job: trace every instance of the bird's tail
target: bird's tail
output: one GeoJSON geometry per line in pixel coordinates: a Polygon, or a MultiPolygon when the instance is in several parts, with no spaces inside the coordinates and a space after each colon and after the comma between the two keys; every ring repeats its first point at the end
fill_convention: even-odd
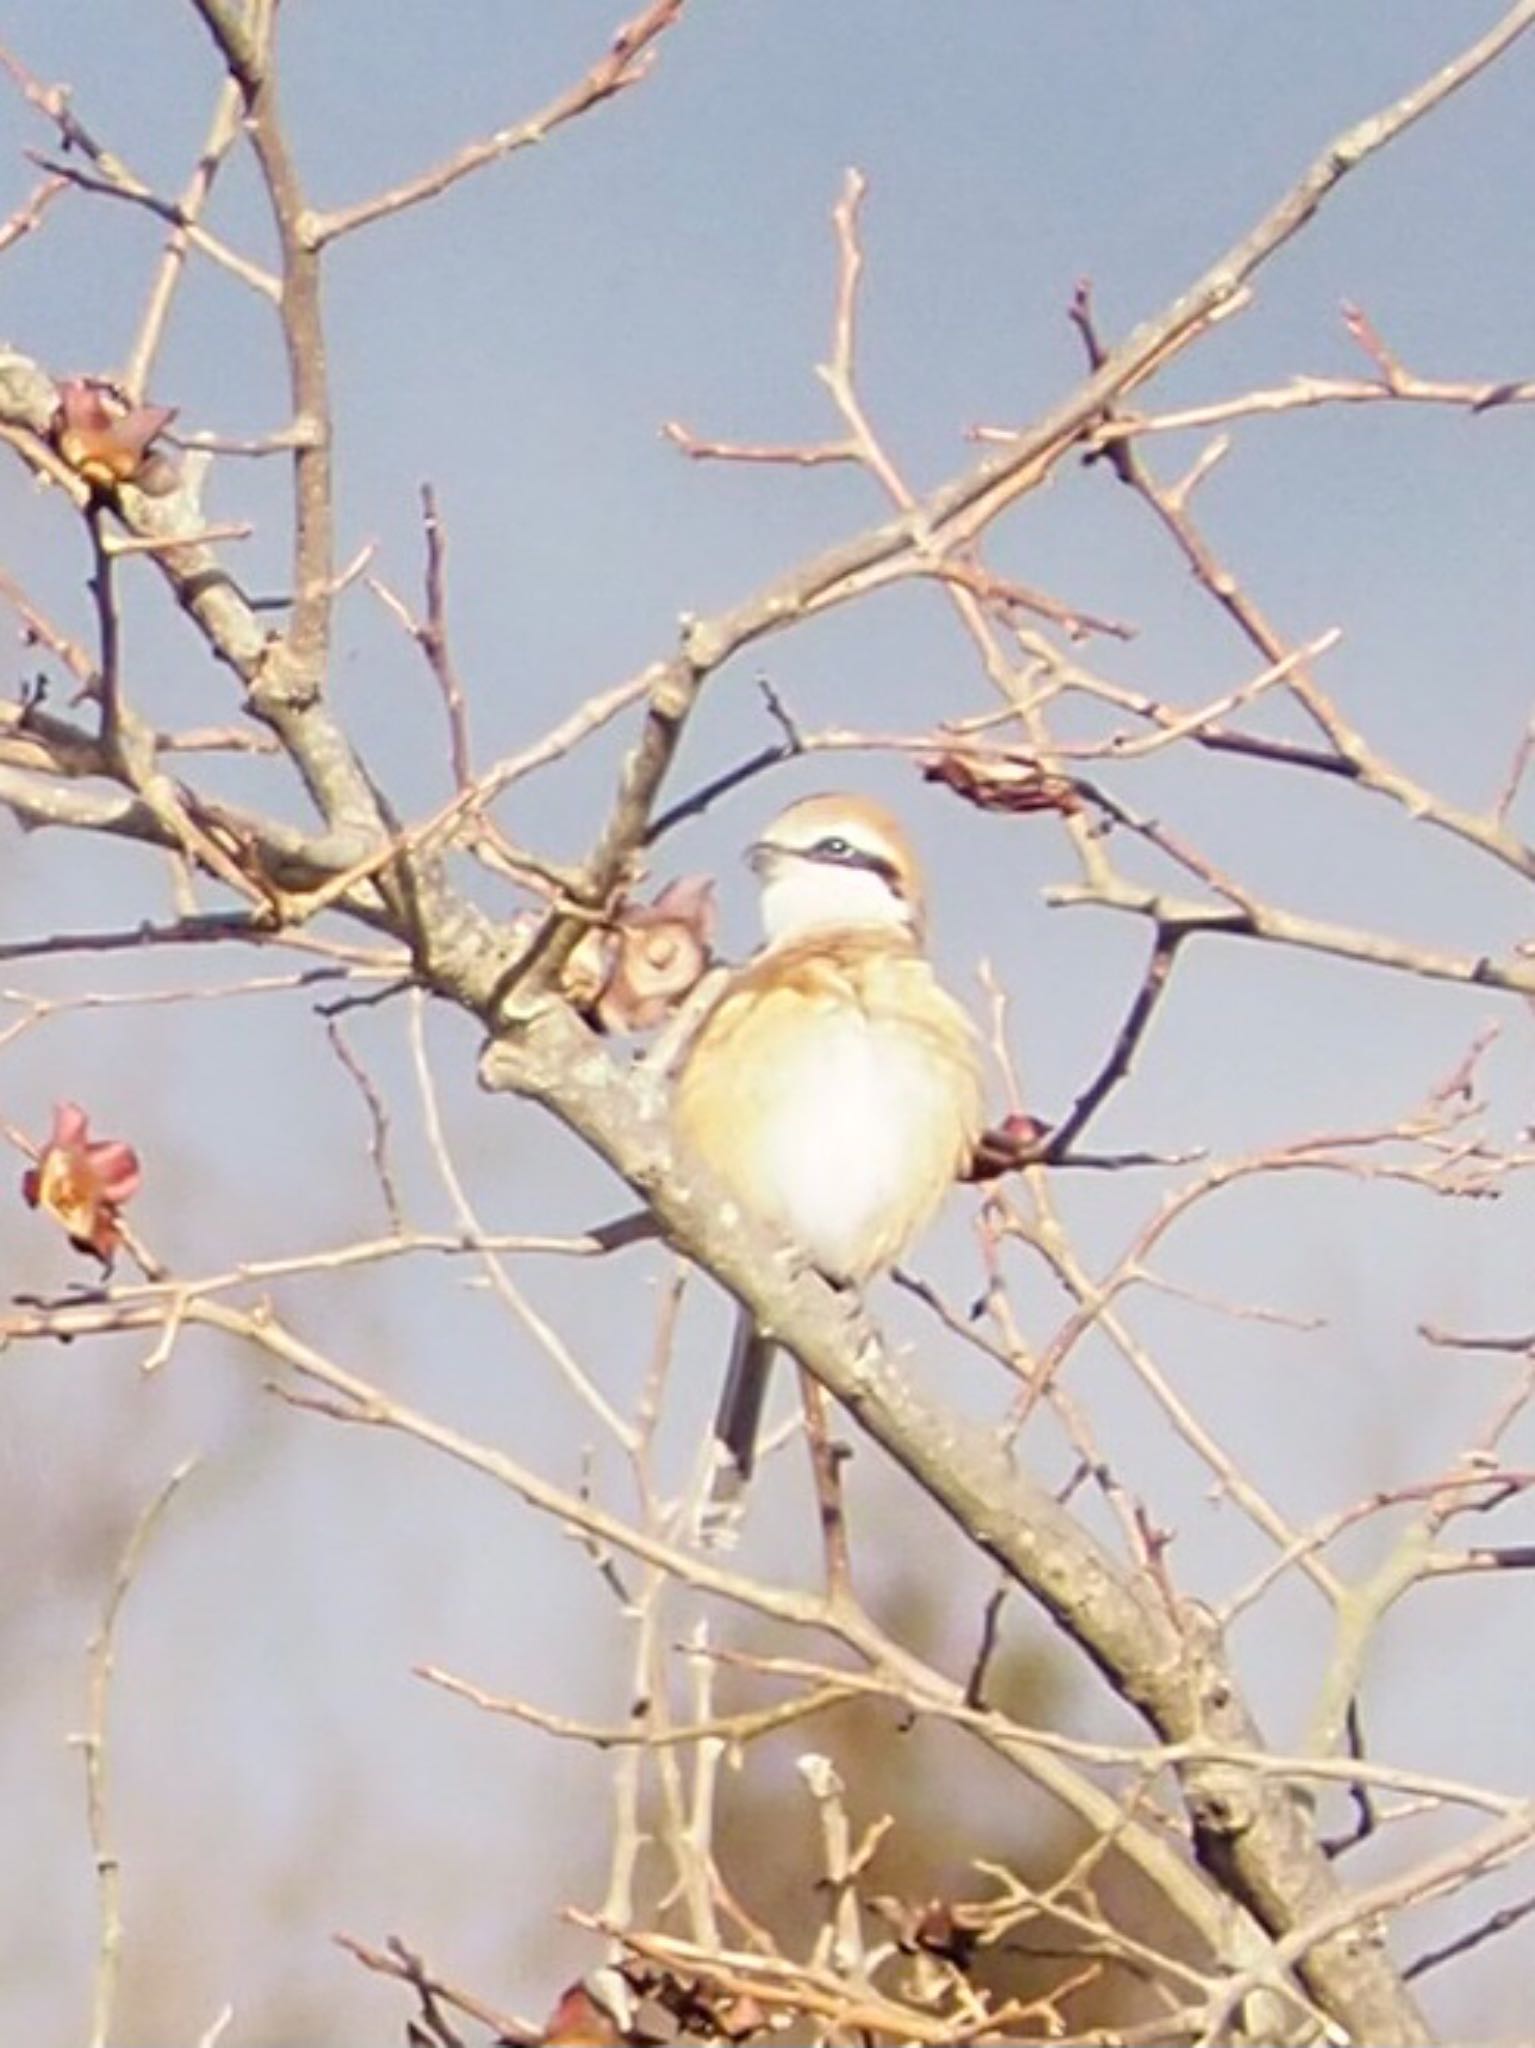
{"type": "Polygon", "coordinates": [[[712,1450],[713,1465],[703,1522],[706,1538],[715,1548],[733,1543],[740,1519],[739,1504],[754,1467],[757,1440],[775,1347],[773,1341],[762,1333],[747,1310],[739,1309],[726,1377],[715,1419],[712,1450]]]}
{"type": "Polygon", "coordinates": [[[775,1346],[772,1340],[762,1333],[747,1310],[739,1309],[725,1383],[716,1415],[714,1435],[723,1460],[722,1482],[729,1482],[732,1492],[739,1492],[751,1476],[755,1463],[756,1445],[775,1346]]]}

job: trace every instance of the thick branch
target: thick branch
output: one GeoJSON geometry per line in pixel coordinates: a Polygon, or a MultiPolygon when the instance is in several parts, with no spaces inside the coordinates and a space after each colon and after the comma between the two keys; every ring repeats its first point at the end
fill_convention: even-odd
{"type": "MultiPolygon", "coordinates": [[[[1152,1581],[1125,1569],[990,1438],[927,1400],[906,1381],[871,1325],[850,1314],[841,1296],[672,1155],[665,1097],[639,1079],[624,1076],[568,1010],[548,1004],[490,1046],[483,1067],[487,1083],[539,1100],[613,1166],[650,1204],[670,1240],[716,1275],[893,1456],[967,1535],[1042,1604],[1165,1741],[1191,1741],[1254,1749],[1263,1744],[1213,1632],[1188,1617],[1172,1617],[1152,1581]]],[[[1181,1774],[1201,1859],[1271,1933],[1280,1934],[1340,1911],[1344,1894],[1316,1838],[1307,1807],[1291,1786],[1261,1783],[1225,1764],[1197,1761],[1181,1774]]],[[[1309,1991],[1360,2037],[1410,2044],[1430,2038],[1412,2002],[1380,1949],[1349,1934],[1307,1947],[1300,1968],[1309,1991]]]]}

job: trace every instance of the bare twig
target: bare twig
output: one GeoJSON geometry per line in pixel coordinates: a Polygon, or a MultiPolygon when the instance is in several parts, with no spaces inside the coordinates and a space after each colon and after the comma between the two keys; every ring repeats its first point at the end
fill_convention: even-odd
{"type": "Polygon", "coordinates": [[[352,1049],[337,1019],[329,1016],[324,1022],[327,1038],[338,1060],[355,1084],[363,1100],[370,1126],[369,1153],[390,1225],[397,1236],[403,1236],[406,1228],[398,1190],[390,1165],[389,1152],[389,1119],[383,1100],[367,1069],[352,1049]]]}
{"type": "Polygon", "coordinates": [[[1488,1940],[1497,1938],[1535,1913],[1535,1895],[1498,1909],[1454,1939],[1422,1953],[1404,1967],[1404,1979],[1412,1981],[1443,1965],[1473,1951],[1488,1940]]]}
{"type": "Polygon", "coordinates": [[[1042,1156],[1049,1162],[1056,1162],[1069,1153],[1083,1130],[1117,1086],[1129,1077],[1130,1067],[1164,994],[1183,933],[1158,927],[1143,979],[1103,1065],[1050,1136],[1042,1156]]]}
{"type": "Polygon", "coordinates": [[[656,42],[680,16],[685,0],[653,0],[645,10],[615,32],[608,52],[579,81],[532,116],[462,148],[442,164],[371,199],[325,213],[309,214],[305,221],[306,241],[315,251],[339,237],[440,195],[468,175],[542,141],[560,126],[642,81],[650,69],[656,42]]]}
{"type": "Polygon", "coordinates": [[[39,227],[46,211],[59,194],[68,189],[69,181],[61,175],[55,174],[44,179],[29,198],[16,208],[11,215],[0,224],[0,254],[39,227]]]}
{"type": "Polygon", "coordinates": [[[89,1702],[87,1730],[73,1739],[85,1760],[88,1826],[98,1887],[98,1943],[93,1985],[90,2048],[107,2048],[116,1996],[123,1936],[120,1902],[120,1865],[110,1837],[107,1732],[109,1693],[115,1662],[117,1631],[123,1604],[137,1576],[145,1551],[174,1495],[196,1466],[195,1458],[178,1465],[136,1520],[116,1567],[102,1617],[89,1648],[89,1702]]]}
{"type": "Polygon", "coordinates": [[[240,135],[241,94],[232,79],[221,86],[201,154],[177,205],[180,218],[171,230],[148,298],[138,334],[123,372],[123,389],[135,403],[142,399],[185,267],[191,236],[207,203],[224,160],[240,135]]]}
{"type": "Polygon", "coordinates": [[[493,2030],[498,2040],[512,2048],[536,2048],[546,2037],[542,2029],[509,2014],[431,1972],[423,1960],[393,1936],[382,1951],[346,1934],[337,1932],[331,1939],[368,1970],[398,1979],[416,1991],[424,2019],[443,2048],[462,2048],[460,2037],[443,2022],[440,2007],[448,2007],[493,2030]]]}

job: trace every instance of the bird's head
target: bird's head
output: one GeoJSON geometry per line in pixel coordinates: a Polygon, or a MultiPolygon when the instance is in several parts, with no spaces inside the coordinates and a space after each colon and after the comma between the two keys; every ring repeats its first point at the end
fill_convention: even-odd
{"type": "Polygon", "coordinates": [[[748,858],[762,885],[762,921],[770,945],[821,929],[891,927],[921,937],[923,914],[921,878],[913,851],[899,821],[882,805],[858,794],[829,793],[800,800],[778,816],[749,850],[748,858]]]}

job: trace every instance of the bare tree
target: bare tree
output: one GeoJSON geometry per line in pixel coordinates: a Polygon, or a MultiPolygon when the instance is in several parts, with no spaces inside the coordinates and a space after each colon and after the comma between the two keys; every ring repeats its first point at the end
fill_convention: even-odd
{"type": "MultiPolygon", "coordinates": [[[[421,595],[366,550],[343,561],[324,278],[332,259],[587,116],[642,87],[690,33],[687,0],[655,0],[545,106],[357,203],[318,205],[285,112],[277,0],[193,0],[217,63],[203,150],[177,192],[134,169],[132,138],[0,49],[42,137],[0,253],[43,245],[72,208],[105,237],[146,216],[163,238],[132,345],[113,369],[45,363],[22,332],[0,358],[0,428],[46,550],[86,549],[84,623],[62,624],[17,569],[0,567],[27,659],[0,717],[0,801],[22,827],[88,846],[112,920],[7,938],[4,1048],[46,1044],[60,1108],[51,1134],[9,1121],[28,1194],[101,1272],[90,1284],[11,1291],[0,1328],[12,1354],[131,1337],[147,1371],[212,1338],[236,1345],[302,1424],[358,1425],[491,1480],[576,1541],[567,1569],[606,1591],[628,1637],[627,1712],[606,1720],[566,1712],[558,1670],[536,1697],[424,1664],[431,1687],[612,1761],[611,1828],[598,1903],[568,1903],[592,1965],[540,2025],[401,1935],[345,1938],[357,1961],[398,1981],[397,2023],[416,2043],[612,2039],[1429,2041],[1415,1979],[1520,1924],[1528,1899],[1479,1909],[1471,1888],[1535,1844],[1535,1805],[1518,1791],[1377,1756],[1359,1702],[1385,1617],[1439,1581],[1495,1580],[1511,1604],[1535,1548],[1489,1534],[1535,1479],[1506,1448],[1535,1391],[1535,1337],[1425,1328],[1427,1346],[1502,1355],[1496,1389],[1400,1472],[1317,1511],[1286,1465],[1230,1446],[1140,1312],[1181,1290],[1161,1267],[1167,1239],[1220,1202],[1341,1176],[1378,1202],[1381,1234],[1401,1189],[1496,1218],[1535,1154],[1483,1085],[1493,1037],[1468,1013],[1453,1066],[1394,1118],[1263,1141],[1229,1154],[1098,1141],[1188,962],[1229,940],[1483,997],[1535,995],[1527,947],[1438,944],[1293,908],[1207,851],[1155,776],[1176,761],[1193,789],[1260,767],[1296,792],[1383,803],[1453,856],[1528,883],[1535,857],[1519,826],[1529,734],[1486,804],[1468,806],[1388,757],[1321,680],[1338,632],[1293,636],[1223,557],[1198,492],[1246,422],[1346,408],[1517,415],[1535,382],[1419,375],[1361,311],[1347,315],[1358,367],[1163,405],[1157,384],[1248,306],[1258,274],[1403,135],[1502,60],[1535,17],[1525,0],[1430,77],[1338,135],[1217,261],[1123,339],[1107,334],[1085,285],[1068,308],[1083,374],[1035,420],[974,430],[976,447],[936,489],[914,483],[865,399],[859,361],[865,180],[850,173],[836,205],[826,441],[729,442],[673,420],[667,437],[697,464],[849,469],[885,501],[876,520],[717,609],[688,612],[673,643],[485,761],[450,624],[447,515],[425,489],[421,595]],[[657,893],[675,832],[790,764],[818,755],[894,757],[955,807],[1068,863],[1047,900],[1137,920],[1146,949],[1064,1112],[1049,1118],[1016,1075],[1005,980],[992,975],[991,1039],[1009,1104],[974,1163],[971,1276],[946,1290],[906,1276],[925,1340],[987,1373],[981,1397],[937,1399],[931,1375],[760,1223],[730,1207],[671,1143],[669,1066],[706,992],[713,914],[698,880],[657,893]],[[314,1004],[337,1077],[360,1110],[382,1227],[269,1251],[234,1243],[200,1264],[198,1229],[135,1227],[144,1138],[109,1125],[78,1049],[109,1047],[124,1008],[245,997],[314,1004]],[[1185,703],[1115,675],[1128,627],[996,565],[1011,513],[1071,467],[1134,504],[1243,645],[1241,672],[1185,703]],[[701,1525],[710,1469],[672,1365],[693,1268],[748,1307],[799,1365],[812,1492],[793,1470],[798,1419],[758,1484],[820,1547],[791,1561],[711,1546],[701,1525]],[[557,1452],[477,1430],[401,1394],[374,1362],[369,1291],[430,1265],[474,1272],[552,1373],[571,1426],[557,1452]],[[951,613],[973,654],[978,706],[906,732],[863,717],[817,729],[768,686],[766,742],[745,655],[908,584],[951,613]],[[498,1172],[536,1203],[548,1144],[585,1148],[641,1205],[601,1227],[506,1230],[487,1216],[441,1096],[470,1060],[462,1032],[433,1042],[428,997],[477,1027],[481,1085],[536,1105],[560,1132],[508,1147],[498,1172]],[[149,397],[178,303],[202,271],[281,332],[289,417],[266,436],[204,429],[149,397]],[[1027,1868],[953,1818],[946,1889],[922,1894],[897,1851],[921,1798],[881,1749],[905,1723],[930,1727],[1041,1820],[1027,1868]],[[338,684],[344,622],[371,607],[440,699],[442,788],[427,800],[376,773],[377,713],[338,684]],[[766,1792],[749,1826],[727,1824],[726,1768],[825,1726],[864,1729],[798,1759],[821,1885],[775,1917],[754,1906],[750,1864],[774,1825],[766,1792]],[[538,1256],[662,1275],[649,1329],[609,1343],[639,1365],[628,1395],[530,1304],[516,1264],[538,1256]],[[898,1511],[969,1560],[940,1630],[862,1590],[896,1524],[845,1499],[843,1422],[861,1469],[889,1460],[925,1498],[898,1511]],[[1186,1506],[1163,1467],[1128,1456],[1086,1352],[1125,1372],[1152,1432],[1243,1527],[1227,1584],[1173,1540],[1186,1506]],[[1303,1738],[1278,1744],[1261,1727],[1244,1645],[1298,1596],[1324,1618],[1303,1738]],[[1084,1733],[1062,1726],[1040,1685],[1009,1686],[1002,1637],[1020,1593],[1123,1714],[1084,1733]],[[526,824],[528,791],[621,733],[623,750],[606,808],[582,820],[579,858],[526,824]],[[138,649],[156,591],[188,628],[225,722],[177,723],[138,649]],[[240,568],[273,469],[287,476],[285,591],[267,599],[240,568]],[[701,780],[679,780],[678,755],[701,701],[731,691],[734,760],[701,780]],[[265,230],[216,227],[225,171],[248,162],[260,183],[265,230]],[[407,1053],[387,1082],[355,1040],[377,1017],[407,1053]],[[1408,1910],[1442,1899],[1459,1913],[1445,1939],[1414,1947],[1408,1910]],[[116,970],[189,957],[215,974],[117,984],[116,970]],[[1081,1188],[1112,1191],[1117,1248],[1077,1213],[1081,1188]],[[210,476],[236,501],[251,477],[249,517],[205,513],[210,476]],[[1169,482],[1158,441],[1200,452],[1169,482]],[[254,948],[287,963],[256,976],[231,963],[254,948]]],[[[134,1528],[92,1649],[84,1757],[99,1906],[92,2043],[111,2040],[127,1940],[107,1765],[108,1686],[121,1607],[148,1537],[175,1548],[174,1479],[134,1528]]],[[[203,2037],[241,2039],[238,2012],[203,2037]]]]}

